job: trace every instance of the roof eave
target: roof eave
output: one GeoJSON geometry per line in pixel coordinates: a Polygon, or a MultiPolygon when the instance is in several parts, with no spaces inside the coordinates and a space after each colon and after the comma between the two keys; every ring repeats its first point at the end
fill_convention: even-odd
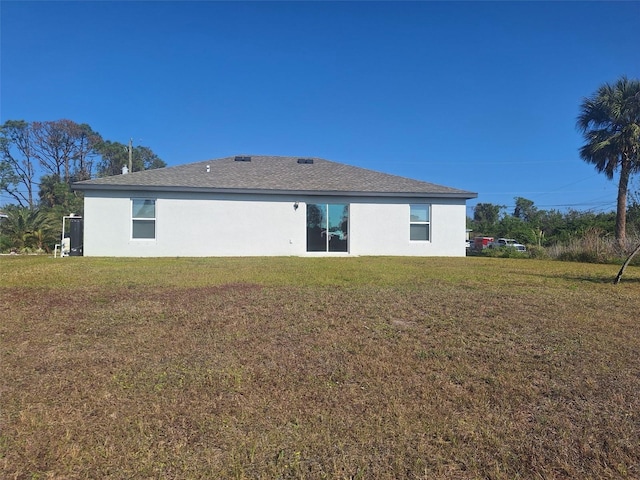
{"type": "Polygon", "coordinates": [[[248,194],[293,195],[322,196],[335,196],[372,197],[405,197],[416,198],[420,197],[441,198],[471,199],[477,197],[477,193],[464,191],[456,192],[395,192],[361,191],[315,190],[287,190],[265,189],[230,188],[195,187],[179,186],[122,185],[94,184],[76,183],[72,185],[73,190],[116,191],[167,192],[200,193],[248,194]]]}

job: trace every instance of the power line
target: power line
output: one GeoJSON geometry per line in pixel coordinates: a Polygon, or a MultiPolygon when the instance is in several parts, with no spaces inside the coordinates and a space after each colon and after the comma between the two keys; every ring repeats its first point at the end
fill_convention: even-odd
{"type": "MultiPolygon", "coordinates": [[[[539,205],[534,203],[534,207],[539,209],[544,208],[569,208],[588,207],[592,207],[588,210],[599,209],[597,208],[604,209],[609,208],[615,210],[616,205],[616,201],[607,201],[603,202],[597,201],[585,201],[587,202],[571,203],[545,204],[539,205]]],[[[506,205],[499,205],[507,209],[511,209],[515,208],[516,204],[510,204],[506,205]]],[[[477,204],[475,205],[467,205],[466,209],[474,210],[477,204]]]]}

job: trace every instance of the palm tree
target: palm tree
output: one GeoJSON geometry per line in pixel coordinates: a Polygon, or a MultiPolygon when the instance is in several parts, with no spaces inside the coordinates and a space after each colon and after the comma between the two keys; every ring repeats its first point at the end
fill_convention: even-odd
{"type": "Polygon", "coordinates": [[[32,210],[28,208],[12,205],[6,208],[6,217],[0,225],[0,233],[7,237],[10,247],[16,250],[20,250],[24,248],[29,248],[49,250],[49,245],[55,243],[56,237],[56,230],[51,218],[46,215],[44,211],[37,209],[32,210]]]}
{"type": "Polygon", "coordinates": [[[604,83],[592,96],[583,100],[577,122],[577,127],[583,134],[586,143],[578,150],[583,161],[594,164],[597,171],[605,174],[611,180],[615,172],[619,170],[619,177],[617,200],[616,227],[615,234],[621,249],[626,250],[626,211],[628,184],[631,174],[640,171],[640,81],[623,76],[613,85],[604,83]]]}

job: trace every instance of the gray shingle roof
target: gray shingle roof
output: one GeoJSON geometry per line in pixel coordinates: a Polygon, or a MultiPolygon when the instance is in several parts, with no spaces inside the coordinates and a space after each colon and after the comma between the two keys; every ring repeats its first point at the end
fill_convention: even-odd
{"type": "Polygon", "coordinates": [[[313,157],[313,163],[298,163],[299,157],[269,156],[251,156],[249,161],[236,161],[235,156],[165,168],[142,171],[78,182],[73,185],[76,190],[120,190],[238,192],[329,194],[403,196],[430,196],[460,198],[475,198],[476,193],[379,172],[313,157]]]}

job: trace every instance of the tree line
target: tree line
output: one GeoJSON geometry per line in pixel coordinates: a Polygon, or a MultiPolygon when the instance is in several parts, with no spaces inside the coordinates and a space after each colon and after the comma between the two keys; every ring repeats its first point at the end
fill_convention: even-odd
{"type": "MultiPolygon", "coordinates": [[[[554,209],[548,210],[537,208],[532,200],[521,197],[515,197],[515,206],[512,211],[507,211],[507,207],[490,203],[478,203],[474,208],[473,215],[466,223],[474,236],[511,237],[524,244],[546,247],[557,244],[561,244],[583,236],[587,233],[592,233],[613,238],[615,234],[616,212],[600,212],[582,211],[571,209],[565,212],[554,209]]],[[[627,214],[630,230],[636,233],[640,233],[640,204],[634,200],[629,206],[627,214]]]]}
{"type": "Polygon", "coordinates": [[[83,197],[81,192],[74,192],[71,188],[73,182],[123,173],[121,167],[128,166],[130,156],[133,171],[165,167],[166,163],[148,147],[127,145],[105,139],[87,124],[80,124],[67,119],[51,121],[39,121],[9,120],[0,126],[0,195],[11,200],[1,208],[6,216],[0,224],[0,251],[10,249],[50,250],[60,239],[60,224],[62,216],[70,213],[83,214],[83,197]]]}

